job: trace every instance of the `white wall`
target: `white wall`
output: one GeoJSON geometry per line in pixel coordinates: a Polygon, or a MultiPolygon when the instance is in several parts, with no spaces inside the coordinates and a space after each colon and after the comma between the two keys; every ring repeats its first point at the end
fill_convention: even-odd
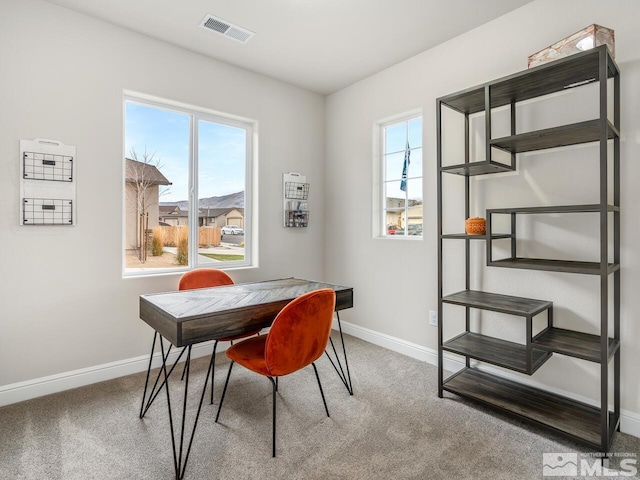
{"type": "MultiPolygon", "coordinates": [[[[640,324],[635,320],[640,309],[638,253],[640,194],[635,185],[640,169],[637,160],[640,153],[640,120],[637,113],[640,79],[640,32],[637,27],[640,5],[636,0],[600,1],[539,0],[327,97],[326,208],[327,218],[336,218],[346,207],[357,214],[326,233],[327,277],[354,287],[357,308],[344,312],[341,317],[354,325],[432,349],[437,349],[437,328],[428,326],[427,311],[437,309],[437,249],[435,101],[438,97],[526,69],[527,56],[594,22],[615,29],[617,62],[621,69],[622,123],[622,269],[622,408],[640,420],[640,380],[636,369],[640,362],[640,324]],[[424,123],[424,240],[372,238],[372,199],[374,195],[375,123],[388,117],[422,108],[424,123]]],[[[597,149],[588,146],[520,157],[517,173],[473,179],[473,215],[484,216],[484,208],[539,205],[597,203],[597,149]]],[[[552,300],[557,308],[557,324],[597,334],[599,323],[599,285],[597,277],[485,267],[482,245],[474,245],[473,287],[494,292],[552,300]]],[[[599,399],[599,366],[556,355],[533,377],[536,381],[592,399],[599,399]]],[[[593,105],[560,95],[555,106],[547,106],[543,118],[527,113],[519,119],[523,128],[541,128],[533,124],[539,119],[556,124],[571,120],[570,116],[591,115],[593,105]]],[[[445,277],[448,294],[464,288],[464,249],[447,243],[445,277]]],[[[582,235],[570,237],[556,254],[574,254],[573,248],[590,252],[594,245],[588,241],[594,229],[586,225],[582,235]]],[[[571,234],[576,219],[568,229],[564,219],[549,221],[543,234],[560,239],[571,234]]],[[[513,325],[518,323],[521,343],[524,338],[524,326],[520,318],[498,318],[509,336],[514,334],[513,325]]],[[[459,182],[458,191],[446,197],[460,208],[463,182],[459,182]]],[[[448,232],[464,231],[462,215],[448,232]]],[[[534,229],[535,242],[546,243],[534,229]]]]}
{"type": "Polygon", "coordinates": [[[176,289],[179,274],[122,279],[123,129],[123,90],[131,90],[258,121],[259,136],[259,240],[260,268],[230,271],[236,282],[293,276],[322,279],[324,275],[323,203],[324,179],[324,98],[301,89],[206,58],[38,0],[3,0],[0,4],[0,242],[0,392],[4,386],[145,355],[151,344],[152,330],[137,317],[139,294],[176,289]],[[77,147],[77,227],[18,227],[19,139],[52,138],[77,147]],[[311,184],[310,203],[313,218],[308,229],[283,229],[282,225],[282,173],[294,170],[306,175],[311,184]]]}

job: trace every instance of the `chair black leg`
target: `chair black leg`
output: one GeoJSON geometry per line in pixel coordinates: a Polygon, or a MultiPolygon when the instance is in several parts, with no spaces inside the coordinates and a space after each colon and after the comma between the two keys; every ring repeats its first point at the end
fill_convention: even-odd
{"type": "Polygon", "coordinates": [[[276,458],[276,404],[277,394],[276,396],[277,390],[277,376],[275,380],[271,377],[268,377],[272,384],[273,390],[273,399],[272,404],[273,402],[272,426],[272,457],[276,458]]]}
{"type": "Polygon", "coordinates": [[[211,363],[212,363],[211,376],[211,393],[210,402],[211,406],[213,404],[214,390],[214,379],[215,363],[215,359],[216,351],[218,343],[218,340],[215,340],[214,346],[213,349],[211,363]]]}
{"type": "Polygon", "coordinates": [[[318,372],[315,363],[312,363],[313,368],[317,379],[325,409],[326,412],[328,417],[330,416],[325,398],[321,384],[318,372]]]}
{"type": "Polygon", "coordinates": [[[227,377],[225,383],[219,406],[216,416],[215,421],[216,424],[218,421],[221,409],[224,399],[228,385],[231,372],[234,363],[235,362],[231,361],[227,377]]]}

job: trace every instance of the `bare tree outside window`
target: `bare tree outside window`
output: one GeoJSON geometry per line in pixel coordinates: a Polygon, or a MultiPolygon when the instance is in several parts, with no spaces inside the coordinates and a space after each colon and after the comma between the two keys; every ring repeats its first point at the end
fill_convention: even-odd
{"type": "Polygon", "coordinates": [[[171,183],[161,172],[162,165],[159,157],[156,159],[156,152],[150,153],[145,146],[144,152],[139,156],[133,147],[126,159],[126,171],[125,182],[127,205],[127,213],[128,219],[126,229],[126,236],[129,247],[134,250],[140,263],[146,263],[150,232],[158,223],[158,216],[157,211],[159,204],[159,197],[169,192],[171,183]]]}

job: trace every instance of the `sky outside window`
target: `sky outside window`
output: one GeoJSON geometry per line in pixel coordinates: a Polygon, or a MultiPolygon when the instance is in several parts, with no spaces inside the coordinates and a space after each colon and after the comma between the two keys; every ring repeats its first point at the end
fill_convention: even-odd
{"type": "Polygon", "coordinates": [[[245,178],[246,140],[246,130],[239,128],[200,120],[198,124],[199,190],[199,198],[205,198],[233,194],[244,190],[245,178]]]}
{"type": "MultiPolygon", "coordinates": [[[[188,170],[189,156],[190,115],[131,102],[126,102],[125,155],[131,158],[131,150],[135,149],[139,160],[143,160],[143,155],[146,148],[148,154],[155,154],[154,161],[159,160],[159,170],[172,184],[168,191],[162,195],[161,202],[175,202],[188,200],[189,174],[188,170]]],[[[199,134],[198,152],[199,156],[199,198],[226,195],[244,191],[246,150],[246,133],[244,129],[201,120],[198,122],[199,134]]]]}

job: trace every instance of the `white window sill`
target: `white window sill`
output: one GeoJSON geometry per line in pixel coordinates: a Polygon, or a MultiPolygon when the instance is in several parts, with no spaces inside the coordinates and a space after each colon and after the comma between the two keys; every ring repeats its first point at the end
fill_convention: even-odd
{"type": "Polygon", "coordinates": [[[377,236],[373,237],[374,240],[391,241],[389,240],[408,241],[422,241],[424,238],[424,236],[412,235],[408,236],[400,235],[398,236],[391,235],[387,236],[377,236]]]}

